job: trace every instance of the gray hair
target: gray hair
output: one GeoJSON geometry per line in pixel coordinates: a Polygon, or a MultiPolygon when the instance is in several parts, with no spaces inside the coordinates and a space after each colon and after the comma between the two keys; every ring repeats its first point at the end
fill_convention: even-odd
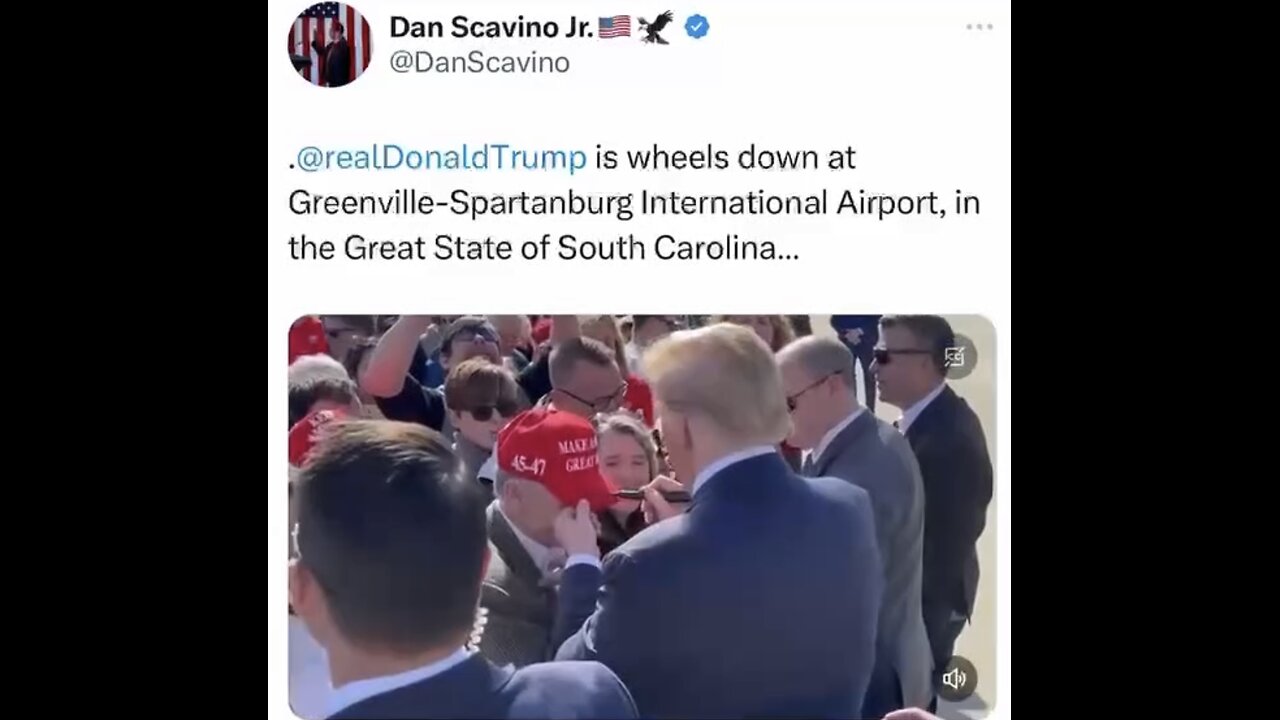
{"type": "Polygon", "coordinates": [[[778,363],[794,362],[799,364],[814,381],[838,374],[847,388],[853,389],[856,385],[853,353],[841,342],[833,338],[818,336],[807,336],[794,341],[778,353],[778,363]]]}
{"type": "Polygon", "coordinates": [[[300,356],[288,367],[288,383],[290,387],[308,384],[322,378],[328,378],[351,379],[348,371],[342,363],[328,355],[320,354],[300,356]]]}
{"type": "Polygon", "coordinates": [[[326,400],[342,403],[353,403],[358,397],[358,389],[343,364],[326,355],[311,355],[298,358],[288,368],[289,419],[291,427],[305,416],[317,401],[326,400]]]}

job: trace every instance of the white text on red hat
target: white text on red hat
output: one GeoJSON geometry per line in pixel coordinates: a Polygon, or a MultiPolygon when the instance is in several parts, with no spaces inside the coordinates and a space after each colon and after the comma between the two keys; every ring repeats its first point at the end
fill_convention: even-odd
{"type": "Polygon", "coordinates": [[[546,460],[541,458],[531,460],[524,455],[516,455],[512,461],[514,473],[522,474],[527,473],[534,477],[540,477],[544,474],[546,466],[546,460]]]}
{"type": "Polygon", "coordinates": [[[557,442],[561,454],[573,454],[594,451],[597,447],[597,438],[593,435],[589,437],[557,442]]]}

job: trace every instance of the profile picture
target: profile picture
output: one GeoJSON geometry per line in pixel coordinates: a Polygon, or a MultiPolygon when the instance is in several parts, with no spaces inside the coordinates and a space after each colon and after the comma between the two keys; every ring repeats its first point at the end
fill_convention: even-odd
{"type": "Polygon", "coordinates": [[[354,82],[368,68],[371,56],[371,31],[362,14],[351,5],[334,2],[322,2],[310,6],[296,18],[289,32],[289,53],[295,70],[305,79],[314,85],[325,87],[341,87],[354,82]]]}

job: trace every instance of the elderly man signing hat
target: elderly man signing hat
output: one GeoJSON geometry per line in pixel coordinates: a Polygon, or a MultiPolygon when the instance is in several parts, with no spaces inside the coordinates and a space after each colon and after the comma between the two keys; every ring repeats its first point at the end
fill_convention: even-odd
{"type": "Polygon", "coordinates": [[[495,452],[498,467],[494,501],[486,511],[492,558],[483,584],[481,603],[487,612],[487,621],[480,643],[480,652],[495,663],[521,666],[550,659],[555,650],[551,642],[554,616],[555,580],[559,569],[584,562],[599,567],[596,554],[567,555],[556,538],[557,517],[603,511],[616,502],[614,488],[599,471],[595,428],[584,418],[553,408],[535,408],[518,415],[499,432],[495,452]]]}

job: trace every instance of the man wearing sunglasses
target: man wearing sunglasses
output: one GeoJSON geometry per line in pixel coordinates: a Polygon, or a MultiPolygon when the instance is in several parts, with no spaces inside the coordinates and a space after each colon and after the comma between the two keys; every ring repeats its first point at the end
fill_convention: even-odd
{"type": "Polygon", "coordinates": [[[885,588],[878,624],[876,661],[860,717],[879,718],[892,711],[908,707],[928,707],[933,700],[932,657],[922,613],[922,553],[924,537],[924,491],[919,467],[908,442],[889,424],[858,405],[853,353],[836,338],[810,336],[793,342],[777,354],[792,423],[789,444],[810,451],[802,466],[802,474],[809,477],[837,477],[861,488],[869,494],[874,516],[875,533],[883,564],[885,588]]]}
{"type": "Polygon", "coordinates": [[[564,341],[553,350],[550,357],[550,375],[552,390],[547,397],[549,406],[589,419],[600,413],[611,412],[620,408],[627,390],[627,384],[623,379],[613,352],[604,344],[591,338],[575,337],[564,341]]]}
{"type": "Polygon", "coordinates": [[[484,473],[482,469],[490,457],[499,432],[504,425],[522,409],[524,398],[510,370],[481,358],[472,358],[454,367],[448,376],[444,389],[451,424],[456,429],[453,449],[461,460],[463,477],[471,482],[480,482],[491,500],[493,495],[493,473],[484,473]]]}
{"type": "Polygon", "coordinates": [[[993,492],[993,471],[981,422],[972,408],[947,385],[946,349],[957,343],[951,326],[943,317],[931,315],[884,316],[880,323],[880,340],[875,350],[875,370],[881,399],[903,410],[902,418],[895,423],[911,444],[921,470],[925,494],[925,521],[922,601],[924,618],[934,658],[935,681],[952,657],[955,641],[971,616],[976,596],[979,574],[976,544],[985,526],[987,508],[993,492]]]}
{"type": "MultiPolygon", "coordinates": [[[[401,316],[379,340],[359,381],[362,389],[375,399],[379,409],[387,419],[419,423],[441,432],[448,439],[452,439],[453,427],[448,417],[443,391],[439,388],[424,387],[410,372],[420,339],[432,324],[430,316],[401,316]]],[[[497,331],[483,317],[465,316],[453,321],[443,333],[440,355],[445,371],[473,357],[483,357],[494,363],[500,363],[497,331]]]]}

